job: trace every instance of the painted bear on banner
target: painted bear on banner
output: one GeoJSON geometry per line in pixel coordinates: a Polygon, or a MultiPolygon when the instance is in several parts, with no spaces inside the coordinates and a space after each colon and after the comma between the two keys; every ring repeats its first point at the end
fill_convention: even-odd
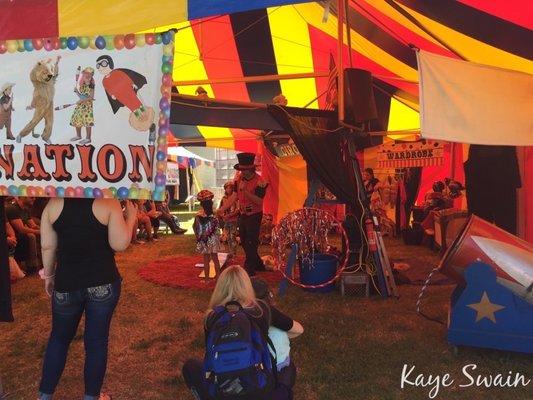
{"type": "Polygon", "coordinates": [[[33,118],[22,130],[17,137],[17,142],[20,143],[23,137],[27,136],[31,132],[35,138],[39,136],[34,133],[35,128],[40,121],[44,119],[45,125],[43,133],[41,137],[47,144],[51,144],[50,139],[53,127],[53,117],[54,107],[53,103],[55,92],[55,84],[59,73],[58,64],[61,57],[58,56],[54,64],[51,58],[39,61],[33,68],[30,73],[30,79],[34,88],[32,101],[27,110],[34,110],[33,118]]]}

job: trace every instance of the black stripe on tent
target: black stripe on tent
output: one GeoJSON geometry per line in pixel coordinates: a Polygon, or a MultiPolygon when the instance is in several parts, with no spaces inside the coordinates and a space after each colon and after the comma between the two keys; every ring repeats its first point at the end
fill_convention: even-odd
{"type": "MultiPolygon", "coordinates": [[[[350,7],[348,13],[350,28],[357,32],[365,38],[386,52],[405,64],[417,70],[417,65],[416,56],[412,49],[407,46],[378,25],[368,19],[353,7],[350,7]]],[[[332,5],[332,9],[331,12],[335,15],[337,15],[337,8],[332,5]]]]}
{"type": "MultiPolygon", "coordinates": [[[[241,65],[244,76],[249,76],[272,75],[278,73],[271,35],[267,11],[267,9],[231,14],[230,18],[241,65]]],[[[271,103],[273,98],[281,92],[281,88],[278,81],[264,82],[246,83],[251,102],[267,103],[271,103]]]]}
{"type": "Polygon", "coordinates": [[[373,77],[373,86],[379,90],[387,93],[390,97],[394,97],[401,102],[410,108],[413,108],[408,102],[418,104],[420,99],[416,96],[410,93],[400,89],[380,79],[373,77]],[[404,98],[406,102],[403,102],[404,98]]]}
{"type": "MultiPolygon", "coordinates": [[[[170,129],[174,137],[180,140],[189,139],[194,139],[195,145],[200,146],[205,146],[205,140],[202,141],[203,137],[200,132],[197,126],[187,125],[181,124],[182,120],[180,120],[180,114],[178,110],[180,108],[178,104],[171,103],[170,125],[170,129]]],[[[179,92],[176,87],[172,87],[172,94],[178,94],[179,92]]]]}
{"type": "Polygon", "coordinates": [[[466,35],[490,45],[496,47],[524,58],[533,59],[533,35],[532,31],[526,28],[471,7],[455,0],[424,1],[420,0],[385,0],[392,6],[396,3],[400,3],[420,13],[433,20],[438,22],[466,35]]]}

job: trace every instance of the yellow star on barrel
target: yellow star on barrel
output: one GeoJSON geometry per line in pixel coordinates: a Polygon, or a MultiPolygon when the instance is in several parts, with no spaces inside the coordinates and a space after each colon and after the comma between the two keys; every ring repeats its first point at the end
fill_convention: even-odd
{"type": "Polygon", "coordinates": [[[505,308],[506,307],[491,302],[488,296],[486,291],[484,291],[481,299],[479,303],[475,303],[467,305],[469,307],[476,310],[477,314],[476,319],[476,323],[485,318],[489,319],[494,323],[496,323],[495,313],[505,308]]]}

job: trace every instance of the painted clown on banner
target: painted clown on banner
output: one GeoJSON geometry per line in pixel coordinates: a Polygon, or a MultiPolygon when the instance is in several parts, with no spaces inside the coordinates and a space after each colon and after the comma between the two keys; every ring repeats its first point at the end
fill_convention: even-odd
{"type": "Polygon", "coordinates": [[[7,41],[7,49],[0,49],[0,171],[0,195],[49,197],[150,198],[159,199],[163,197],[166,177],[166,137],[169,132],[170,104],[174,39],[173,32],[133,35],[57,38],[7,41]]]}

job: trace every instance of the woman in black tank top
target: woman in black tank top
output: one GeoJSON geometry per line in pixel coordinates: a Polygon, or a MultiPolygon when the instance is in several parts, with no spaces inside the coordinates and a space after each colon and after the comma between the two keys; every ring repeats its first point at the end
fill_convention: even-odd
{"type": "Polygon", "coordinates": [[[111,397],[99,394],[106,371],[109,332],[112,316],[120,296],[121,280],[115,261],[114,252],[124,250],[128,247],[137,211],[134,205],[128,201],[125,220],[118,200],[70,199],[52,199],[43,212],[41,223],[41,236],[44,268],[45,290],[52,299],[52,330],[44,358],[42,377],[39,390],[39,400],[51,399],[58,383],[65,365],[69,346],[76,333],[81,316],[85,313],[85,330],[84,337],[86,356],[84,373],[85,381],[85,400],[107,399],[111,397]]]}

